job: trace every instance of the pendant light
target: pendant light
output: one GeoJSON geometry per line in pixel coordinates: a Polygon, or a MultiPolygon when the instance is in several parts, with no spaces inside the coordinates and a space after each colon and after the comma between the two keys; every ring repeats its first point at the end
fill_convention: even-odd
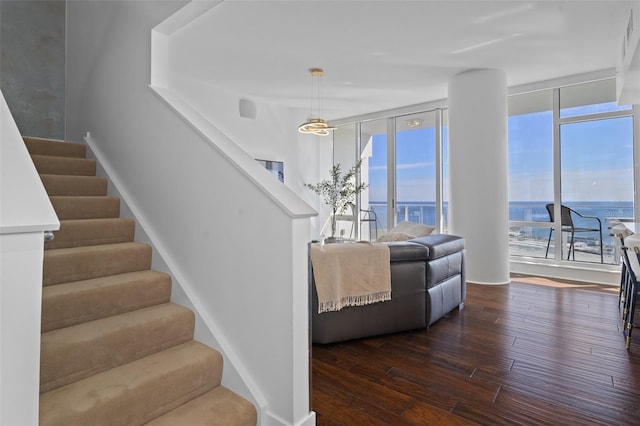
{"type": "Polygon", "coordinates": [[[310,71],[312,78],[312,88],[310,114],[308,120],[297,128],[299,132],[305,134],[313,134],[322,136],[327,135],[336,128],[328,125],[324,119],[320,118],[322,114],[322,83],[321,78],[324,73],[322,69],[318,68],[312,68],[310,71]]]}

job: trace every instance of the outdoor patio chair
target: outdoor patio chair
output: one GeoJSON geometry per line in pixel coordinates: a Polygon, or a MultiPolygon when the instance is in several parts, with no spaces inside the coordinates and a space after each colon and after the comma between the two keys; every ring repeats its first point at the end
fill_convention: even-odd
{"type": "MultiPolygon", "coordinates": [[[[595,232],[599,232],[599,240],[601,263],[603,263],[603,255],[602,226],[600,218],[593,216],[589,216],[583,215],[567,206],[561,205],[561,230],[570,234],[569,251],[566,259],[570,261],[573,250],[573,259],[575,262],[575,243],[574,239],[575,233],[583,233],[587,232],[591,233],[595,232]],[[583,219],[593,220],[597,221],[597,227],[578,227],[574,225],[573,214],[583,219]]],[[[545,205],[549,215],[550,222],[554,222],[554,203],[545,205]]],[[[551,238],[554,230],[553,226],[550,230],[545,258],[547,258],[549,250],[551,238]]]]}

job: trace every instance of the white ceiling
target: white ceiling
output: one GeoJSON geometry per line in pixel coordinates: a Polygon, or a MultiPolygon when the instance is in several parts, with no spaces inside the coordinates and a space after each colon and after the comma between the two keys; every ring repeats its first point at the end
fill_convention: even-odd
{"type": "Polygon", "coordinates": [[[309,109],[312,79],[308,70],[313,67],[323,67],[323,112],[326,119],[335,119],[426,102],[447,97],[447,81],[456,73],[475,68],[498,68],[506,71],[510,86],[614,68],[617,64],[630,7],[638,1],[434,1],[430,0],[338,1],[291,0],[287,1],[226,0],[175,34],[172,50],[180,65],[178,71],[186,78],[199,80],[249,97],[260,98],[289,107],[309,109]],[[199,40],[201,44],[194,49],[193,40],[199,40]]]}

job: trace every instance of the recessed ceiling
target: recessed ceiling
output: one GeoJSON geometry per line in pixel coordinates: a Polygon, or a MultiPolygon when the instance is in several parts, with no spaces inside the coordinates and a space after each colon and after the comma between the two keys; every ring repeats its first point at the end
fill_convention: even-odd
{"type": "Polygon", "coordinates": [[[626,1],[402,1],[277,1],[225,0],[172,36],[171,52],[178,75],[246,96],[262,99],[291,108],[309,109],[311,85],[309,68],[323,67],[323,111],[326,119],[335,119],[437,100],[447,96],[447,81],[456,73],[475,68],[498,68],[506,71],[510,86],[584,73],[615,68],[630,8],[634,2],[626,1]]]}

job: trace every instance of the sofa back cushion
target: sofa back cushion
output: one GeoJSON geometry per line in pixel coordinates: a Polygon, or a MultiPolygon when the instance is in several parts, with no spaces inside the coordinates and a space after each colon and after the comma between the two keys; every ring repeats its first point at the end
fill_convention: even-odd
{"type": "Polygon", "coordinates": [[[407,221],[403,221],[390,230],[387,234],[381,236],[376,240],[378,242],[403,241],[432,234],[435,228],[430,226],[407,221]]]}

